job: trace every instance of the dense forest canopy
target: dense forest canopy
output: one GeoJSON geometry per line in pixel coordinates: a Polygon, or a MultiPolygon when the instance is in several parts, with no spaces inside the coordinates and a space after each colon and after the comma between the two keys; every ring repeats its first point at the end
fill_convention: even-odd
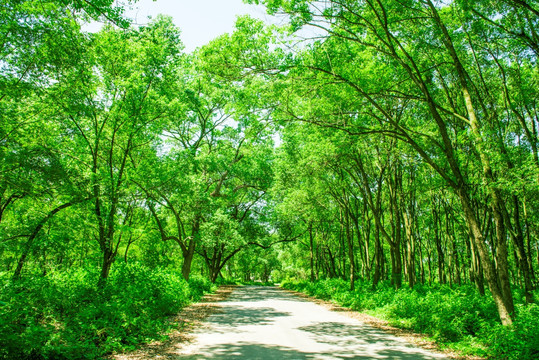
{"type": "Polygon", "coordinates": [[[409,0],[337,1],[278,0],[248,1],[265,4],[270,14],[285,14],[290,22],[284,27],[268,26],[249,17],[238,17],[235,33],[223,35],[192,53],[184,53],[179,30],[168,16],[160,16],[143,26],[130,26],[113,0],[19,0],[0,3],[0,270],[6,283],[81,269],[97,269],[94,286],[103,288],[116,265],[130,263],[175,270],[186,280],[199,274],[215,282],[220,278],[269,281],[290,278],[315,280],[333,278],[346,279],[352,291],[359,280],[375,289],[386,280],[396,289],[424,284],[472,285],[477,293],[493,300],[502,325],[513,324],[519,304],[534,304],[539,273],[539,128],[538,105],[539,4],[535,1],[502,0],[454,1],[409,0]],[[98,33],[82,32],[81,24],[92,19],[108,22],[98,33]],[[317,37],[298,42],[294,32],[316,28],[317,37]]]}

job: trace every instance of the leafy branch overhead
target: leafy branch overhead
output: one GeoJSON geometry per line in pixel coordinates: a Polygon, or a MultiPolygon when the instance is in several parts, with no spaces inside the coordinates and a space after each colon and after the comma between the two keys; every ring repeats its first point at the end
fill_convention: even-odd
{"type": "Polygon", "coordinates": [[[130,349],[171,327],[165,318],[213,288],[212,282],[282,282],[285,286],[362,310],[370,310],[400,326],[428,334],[449,348],[496,359],[533,359],[537,357],[539,253],[539,131],[538,103],[539,4],[535,1],[327,0],[250,0],[245,3],[265,5],[273,24],[239,15],[233,32],[218,37],[191,53],[185,53],[181,32],[169,16],[159,15],[144,25],[131,24],[123,14],[126,3],[109,0],[19,0],[0,3],[0,281],[0,358],[99,358],[130,349]],[[81,30],[87,21],[104,21],[102,29],[92,34],[81,30]]]}

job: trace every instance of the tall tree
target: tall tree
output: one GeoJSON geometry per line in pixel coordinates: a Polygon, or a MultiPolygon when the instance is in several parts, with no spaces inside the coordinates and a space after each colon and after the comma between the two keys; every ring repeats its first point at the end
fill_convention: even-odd
{"type": "Polygon", "coordinates": [[[65,159],[81,171],[80,175],[86,182],[88,193],[92,200],[92,210],[95,222],[96,238],[102,254],[101,282],[105,281],[115,258],[122,238],[117,226],[129,212],[129,193],[133,191],[129,181],[152,144],[158,142],[162,127],[162,119],[166,111],[165,95],[171,82],[175,79],[176,60],[181,48],[178,31],[169,18],[159,17],[145,28],[118,30],[108,27],[91,38],[86,49],[84,60],[77,68],[66,73],[63,79],[50,90],[55,92],[54,102],[50,104],[56,111],[55,115],[68,137],[69,152],[63,154],[65,159]]]}
{"type": "MultiPolygon", "coordinates": [[[[463,37],[459,29],[470,26],[500,27],[504,20],[490,24],[489,18],[470,24],[462,16],[464,8],[459,3],[437,4],[430,1],[409,1],[406,6],[399,1],[358,2],[342,0],[326,2],[312,1],[264,1],[270,12],[282,10],[290,15],[293,29],[308,25],[323,29],[324,41],[315,41],[308,51],[304,52],[302,64],[291,78],[310,80],[316,91],[302,91],[301,96],[325,96],[329,93],[356,93],[356,100],[341,96],[342,100],[331,109],[307,115],[290,103],[285,108],[297,118],[336,128],[359,135],[379,132],[408,144],[439,174],[459,198],[473,240],[483,266],[483,270],[503,323],[511,324],[514,310],[509,278],[507,235],[508,221],[503,217],[506,210],[503,193],[497,184],[499,178],[496,143],[488,136],[501,118],[485,104],[485,94],[481,86],[481,73],[474,70],[483,66],[483,59],[474,56],[473,50],[477,45],[471,37],[463,37]],[[479,180],[486,190],[484,195],[495,223],[496,252],[490,251],[476,211],[472,184],[479,180]]],[[[503,7],[488,15],[504,17],[503,7]]],[[[535,19],[532,7],[526,10],[528,18],[535,19]]],[[[534,20],[522,25],[533,30],[534,20]]]]}

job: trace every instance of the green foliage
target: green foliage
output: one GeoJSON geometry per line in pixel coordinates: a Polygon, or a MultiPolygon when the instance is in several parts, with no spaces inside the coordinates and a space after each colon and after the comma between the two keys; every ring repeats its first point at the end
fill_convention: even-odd
{"type": "Polygon", "coordinates": [[[198,300],[205,294],[213,292],[216,290],[216,285],[211,283],[208,279],[198,275],[190,277],[188,282],[190,290],[191,298],[194,302],[198,300]]]}
{"type": "Polygon", "coordinates": [[[463,287],[432,286],[397,290],[382,282],[372,291],[371,284],[358,282],[352,293],[344,280],[329,279],[314,283],[285,281],[286,286],[360,310],[372,311],[396,325],[419,331],[459,349],[509,359],[537,357],[538,306],[518,307],[513,326],[501,328],[492,297],[481,297],[469,284],[483,281],[481,271],[496,263],[495,276],[485,276],[503,316],[514,311],[509,288],[518,284],[516,302],[530,301],[538,255],[539,144],[537,140],[537,10],[523,1],[460,0],[455,2],[327,1],[321,6],[310,0],[245,0],[266,5],[269,13],[286,12],[291,26],[280,30],[248,17],[238,17],[235,33],[221,36],[191,54],[184,54],[179,32],[171,18],[159,16],[146,26],[129,27],[119,3],[112,0],[15,0],[0,3],[0,33],[3,39],[0,55],[0,267],[11,274],[0,275],[0,358],[96,358],[110,351],[128,349],[168,328],[166,317],[215,288],[207,278],[190,276],[192,266],[219,283],[269,282],[282,278],[345,278],[351,273],[373,281],[410,275],[409,282],[469,283],[463,287]],[[326,30],[297,50],[290,32],[309,24],[326,30]],[[108,25],[94,35],[81,31],[82,22],[107,19],[108,25]],[[181,261],[182,276],[169,269],[181,261]],[[81,264],[102,265],[102,273],[81,264]],[[123,255],[125,264],[111,264],[123,255]],[[9,280],[14,272],[21,281],[9,280]]]}
{"type": "Polygon", "coordinates": [[[348,283],[340,279],[326,279],[313,283],[306,281],[296,281],[286,280],[281,283],[281,285],[283,288],[295,290],[304,292],[310,295],[321,299],[328,300],[333,299],[334,296],[338,294],[342,294],[346,292],[348,288],[348,283]]]}
{"type": "Polygon", "coordinates": [[[522,306],[517,308],[518,315],[517,319],[511,327],[506,327],[499,325],[493,328],[489,335],[489,351],[493,358],[513,360],[528,359],[537,359],[539,356],[539,305],[532,304],[526,307],[522,306]]]}
{"type": "Polygon", "coordinates": [[[220,209],[218,209],[211,219],[211,222],[204,223],[201,227],[201,242],[204,247],[211,248],[223,247],[226,249],[234,249],[245,241],[237,230],[238,223],[220,209]]]}
{"type": "Polygon", "coordinates": [[[413,289],[404,288],[396,291],[389,283],[382,284],[373,291],[370,283],[357,281],[355,291],[349,291],[348,282],[340,279],[327,279],[315,282],[287,280],[280,283],[283,288],[304,292],[321,299],[332,300],[341,305],[360,311],[367,311],[388,321],[391,325],[430,335],[439,342],[463,352],[484,356],[490,356],[495,359],[535,359],[539,353],[539,306],[533,304],[526,307],[519,305],[515,322],[511,327],[503,326],[499,323],[496,307],[490,297],[480,296],[472,287],[466,286],[451,288],[447,286],[434,286],[418,285],[413,289]]]}
{"type": "Polygon", "coordinates": [[[35,277],[15,281],[9,280],[7,274],[2,275],[2,290],[0,296],[0,359],[69,359],[82,358],[93,359],[114,351],[133,349],[139,343],[154,339],[171,327],[166,317],[176,313],[190,302],[201,298],[204,293],[214,290],[209,281],[195,276],[187,284],[176,270],[149,268],[136,263],[130,264],[121,263],[116,265],[105,287],[99,290],[95,287],[99,273],[93,269],[76,269],[65,272],[55,272],[43,277],[35,277]]]}

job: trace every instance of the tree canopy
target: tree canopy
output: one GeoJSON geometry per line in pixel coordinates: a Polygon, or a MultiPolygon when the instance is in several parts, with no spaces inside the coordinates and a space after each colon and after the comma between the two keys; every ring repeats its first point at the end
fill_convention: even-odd
{"type": "Polygon", "coordinates": [[[184,52],[180,32],[169,16],[159,16],[144,26],[131,26],[113,0],[18,0],[0,4],[0,269],[7,283],[79,269],[95,269],[95,288],[106,289],[111,272],[128,264],[176,270],[186,282],[199,274],[212,282],[228,280],[261,281],[345,279],[351,292],[361,283],[374,291],[389,283],[394,290],[432,285],[473,288],[476,295],[493,302],[499,322],[507,327],[518,321],[521,306],[536,306],[539,263],[539,129],[538,102],[539,6],[536,1],[478,1],[384,0],[370,1],[252,0],[247,2],[266,5],[268,13],[285,15],[289,22],[279,28],[245,16],[238,18],[234,32],[219,37],[190,54],[184,52]],[[92,18],[109,23],[96,33],[82,32],[81,23],[92,18]],[[317,34],[300,42],[295,34],[317,34]]]}

